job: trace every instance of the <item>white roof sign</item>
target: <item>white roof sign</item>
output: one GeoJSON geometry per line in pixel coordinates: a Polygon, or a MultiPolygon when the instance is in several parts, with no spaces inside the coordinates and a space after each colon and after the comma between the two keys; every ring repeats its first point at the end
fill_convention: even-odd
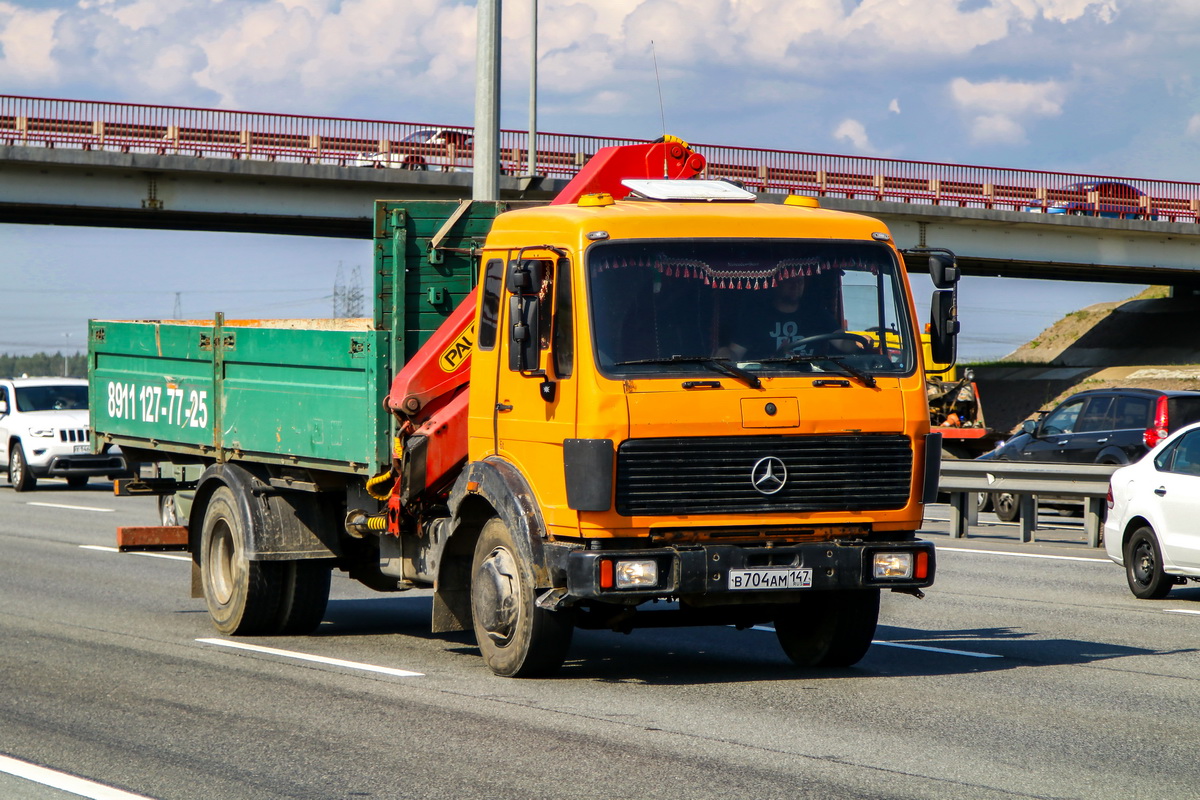
{"type": "Polygon", "coordinates": [[[625,179],[621,183],[638,195],[648,199],[664,201],[755,201],[755,194],[727,181],[687,179],[683,180],[655,179],[625,179]]]}

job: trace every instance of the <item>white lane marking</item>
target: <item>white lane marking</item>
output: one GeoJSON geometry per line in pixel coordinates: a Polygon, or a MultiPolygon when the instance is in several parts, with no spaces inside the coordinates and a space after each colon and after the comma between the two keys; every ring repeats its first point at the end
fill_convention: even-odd
{"type": "MultiPolygon", "coordinates": [[[[912,649],[946,654],[980,658],[1004,658],[1001,655],[926,646],[900,643],[881,640],[872,640],[873,645],[887,646],[905,649],[912,649]]],[[[752,630],[775,632],[773,627],[762,625],[752,626],[752,630]]]]}
{"type": "Polygon", "coordinates": [[[93,800],[150,800],[146,796],[133,794],[98,783],[59,772],[5,756],[0,754],[0,771],[18,777],[93,800]]]}
{"type": "Polygon", "coordinates": [[[871,644],[899,648],[934,652],[955,655],[979,658],[1003,658],[1002,655],[942,648],[878,640],[873,640],[871,644]]]}
{"type": "Polygon", "coordinates": [[[196,642],[250,651],[353,669],[390,675],[398,677],[424,677],[422,673],[332,658],[233,641],[213,638],[199,638],[196,642]]]}
{"type": "Polygon", "coordinates": [[[991,555],[997,555],[1026,558],[1083,562],[1102,564],[1112,564],[1112,560],[1106,559],[1063,556],[1005,551],[999,551],[953,547],[949,547],[937,544],[936,548],[937,552],[956,552],[991,555]]]}
{"type": "MultiPolygon", "coordinates": [[[[133,555],[171,560],[192,561],[191,556],[179,555],[168,553],[135,551],[130,553],[125,553],[122,555],[133,555]]],[[[120,553],[119,549],[114,547],[91,545],[80,545],[80,549],[87,549],[104,552],[120,553]]]]}
{"type": "Polygon", "coordinates": [[[83,506],[63,504],[30,501],[25,504],[33,506],[73,510],[89,511],[105,513],[111,513],[116,510],[112,508],[106,508],[83,506]]]}
{"type": "Polygon", "coordinates": [[[1200,610],[1174,609],[1163,609],[1167,613],[1174,613],[1196,615],[1200,615],[1200,610]]]}

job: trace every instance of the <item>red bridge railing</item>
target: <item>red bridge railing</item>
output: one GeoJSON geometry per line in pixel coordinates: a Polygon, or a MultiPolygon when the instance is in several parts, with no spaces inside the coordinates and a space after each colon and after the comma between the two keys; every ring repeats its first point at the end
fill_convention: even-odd
{"type": "MultiPolygon", "coordinates": [[[[58,99],[0,95],[0,145],[70,148],[322,164],[354,168],[407,164],[445,170],[470,169],[472,161],[469,127],[58,99]],[[420,130],[450,131],[446,145],[405,141],[420,130]]],[[[708,177],[738,180],[752,190],[928,204],[1195,222],[1200,221],[1200,183],[925,162],[699,144],[692,145],[708,159],[708,177]]],[[[537,133],[537,174],[570,178],[601,147],[646,140],[561,134],[537,133]]],[[[525,174],[529,141],[527,131],[501,130],[500,139],[501,167],[508,174],[525,174]]]]}

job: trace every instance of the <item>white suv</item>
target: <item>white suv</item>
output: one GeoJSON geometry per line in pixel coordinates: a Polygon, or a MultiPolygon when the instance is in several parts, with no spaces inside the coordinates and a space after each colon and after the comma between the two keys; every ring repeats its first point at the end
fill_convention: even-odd
{"type": "Polygon", "coordinates": [[[119,477],[129,473],[125,458],[116,449],[93,455],[90,442],[87,381],[81,379],[63,378],[0,379],[0,471],[7,471],[9,481],[17,492],[35,489],[39,477],[63,477],[71,487],[81,487],[93,476],[119,477]]]}

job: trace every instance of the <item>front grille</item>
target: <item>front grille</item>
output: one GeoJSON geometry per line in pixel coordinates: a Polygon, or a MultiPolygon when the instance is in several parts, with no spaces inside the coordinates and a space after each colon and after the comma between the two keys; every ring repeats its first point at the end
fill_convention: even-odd
{"type": "Polygon", "coordinates": [[[71,442],[84,443],[89,441],[88,434],[88,429],[85,428],[81,429],[59,429],[59,436],[61,442],[71,442]]]}
{"type": "MultiPolygon", "coordinates": [[[[617,451],[616,508],[621,515],[714,514],[718,513],[879,510],[903,508],[909,500],[913,458],[911,443],[905,435],[868,435],[802,436],[768,436],[638,439],[622,442],[617,451]],[[763,494],[752,484],[752,473],[761,460],[772,457],[786,469],[786,480],[775,494],[763,494]]],[[[763,488],[776,488],[768,482],[763,488]]]]}

